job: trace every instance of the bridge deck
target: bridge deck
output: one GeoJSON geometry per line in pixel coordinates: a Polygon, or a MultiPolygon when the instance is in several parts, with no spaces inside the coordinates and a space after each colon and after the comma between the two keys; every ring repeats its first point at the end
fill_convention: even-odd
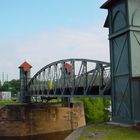
{"type": "Polygon", "coordinates": [[[78,87],[74,89],[76,90],[74,90],[71,88],[65,88],[64,90],[59,88],[55,90],[51,89],[53,90],[41,90],[29,93],[31,94],[29,95],[36,96],[48,96],[53,97],[55,96],[60,97],[64,96],[62,97],[85,97],[83,96],[90,97],[110,97],[111,95],[111,89],[108,89],[103,92],[100,88],[99,86],[91,86],[93,87],[88,87],[88,89],[85,93],[85,89],[82,87],[78,87]]]}

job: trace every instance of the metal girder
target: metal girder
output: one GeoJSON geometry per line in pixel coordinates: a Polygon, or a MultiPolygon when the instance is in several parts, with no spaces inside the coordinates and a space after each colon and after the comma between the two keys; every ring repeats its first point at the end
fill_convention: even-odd
{"type": "Polygon", "coordinates": [[[56,96],[59,97],[87,97],[85,96],[92,97],[109,97],[110,95],[110,68],[110,64],[106,62],[84,59],[64,59],[66,60],[62,60],[54,62],[44,67],[35,74],[28,84],[28,91],[31,97],[32,96],[48,96],[52,97],[56,96]]]}

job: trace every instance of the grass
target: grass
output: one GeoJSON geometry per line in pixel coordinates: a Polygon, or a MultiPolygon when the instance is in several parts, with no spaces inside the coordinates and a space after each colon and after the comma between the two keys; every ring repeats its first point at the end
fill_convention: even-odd
{"type": "Polygon", "coordinates": [[[16,102],[11,100],[0,100],[0,106],[3,105],[12,104],[16,104],[16,102]]]}
{"type": "Polygon", "coordinates": [[[94,124],[92,125],[91,125],[85,128],[84,132],[81,135],[78,140],[140,140],[140,131],[137,131],[130,128],[126,128],[112,125],[100,124],[94,124]]]}

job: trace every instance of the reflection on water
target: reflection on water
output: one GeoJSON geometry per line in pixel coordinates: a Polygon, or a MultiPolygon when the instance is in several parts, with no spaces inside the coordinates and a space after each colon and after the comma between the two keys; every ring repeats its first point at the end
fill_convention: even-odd
{"type": "Polygon", "coordinates": [[[63,131],[65,132],[60,132],[52,133],[44,135],[29,136],[27,137],[0,137],[0,140],[64,140],[64,138],[65,138],[72,132],[70,131],[63,131]]]}

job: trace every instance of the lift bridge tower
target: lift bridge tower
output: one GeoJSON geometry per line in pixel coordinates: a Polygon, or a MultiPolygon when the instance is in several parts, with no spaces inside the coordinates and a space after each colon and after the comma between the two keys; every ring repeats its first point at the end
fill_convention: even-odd
{"type": "Polygon", "coordinates": [[[30,96],[28,94],[28,87],[27,89],[28,82],[29,82],[31,77],[30,76],[30,71],[32,67],[30,64],[25,61],[26,62],[22,63],[19,67],[20,71],[20,97],[19,98],[20,102],[25,103],[29,103],[30,101],[30,96]]]}
{"type": "Polygon", "coordinates": [[[107,18],[105,22],[105,27],[109,28],[110,53],[112,82],[112,103],[113,121],[121,123],[128,123],[132,124],[140,122],[140,109],[139,111],[140,103],[140,0],[108,0],[107,2],[103,4],[101,8],[108,9],[108,14],[107,18]]]}

